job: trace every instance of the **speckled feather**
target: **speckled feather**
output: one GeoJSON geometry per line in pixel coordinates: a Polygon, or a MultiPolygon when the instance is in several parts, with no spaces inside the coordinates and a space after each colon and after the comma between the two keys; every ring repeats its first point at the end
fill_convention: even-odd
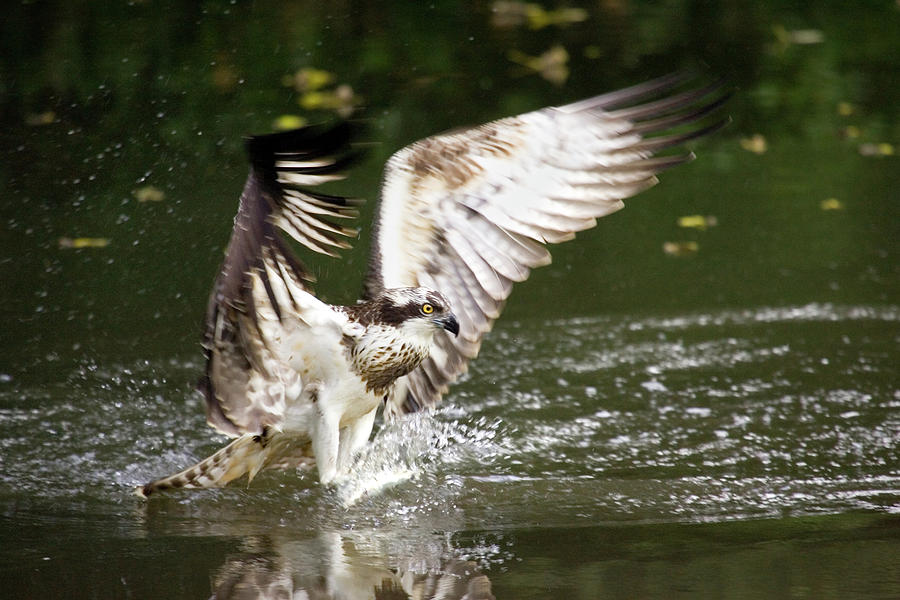
{"type": "Polygon", "coordinates": [[[345,123],[332,128],[314,127],[248,139],[251,168],[240,203],[226,257],[209,302],[203,342],[208,368],[199,386],[205,397],[209,424],[237,440],[223,450],[179,474],[141,487],[144,494],[171,487],[212,487],[274,465],[309,464],[314,456],[324,483],[347,470],[354,452],[367,441],[378,405],[385,399],[387,416],[434,405],[478,353],[483,338],[500,314],[515,282],[525,281],[532,269],[551,262],[547,244],[565,242],[624,205],[622,201],[657,183],[656,173],[694,158],[692,153],[656,154],[718,129],[727,121],[714,116],[727,97],[716,84],[680,92],[690,77],[674,75],[565,106],[544,109],[421,140],[395,153],[386,165],[363,301],[353,306],[330,306],[316,299],[307,285],[313,277],[278,234],[279,229],[311,251],[334,256],[357,232],[339,223],[356,216],[356,201],[311,191],[309,187],[338,179],[357,155],[350,146],[352,128],[345,123]],[[426,303],[435,314],[422,314],[426,303]]]}

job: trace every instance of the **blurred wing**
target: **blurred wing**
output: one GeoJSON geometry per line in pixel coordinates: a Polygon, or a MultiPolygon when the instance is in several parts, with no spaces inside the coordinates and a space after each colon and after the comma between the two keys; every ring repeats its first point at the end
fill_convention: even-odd
{"type": "Polygon", "coordinates": [[[682,92],[674,91],[689,79],[683,75],[671,75],[654,81],[565,106],[544,109],[421,140],[397,152],[387,163],[365,294],[370,297],[383,288],[422,285],[444,293],[459,318],[461,330],[457,338],[439,335],[432,356],[398,386],[388,411],[412,411],[434,404],[477,354],[483,337],[498,317],[514,283],[526,280],[531,269],[551,262],[545,244],[571,240],[577,232],[593,227],[597,219],[623,208],[623,200],[656,184],[658,172],[694,158],[687,152],[657,156],[659,152],[720,128],[727,120],[704,122],[727,98],[718,84],[682,92]]]}
{"type": "Polygon", "coordinates": [[[309,191],[307,187],[342,178],[341,171],[356,155],[349,151],[350,127],[346,123],[332,128],[312,127],[247,139],[246,148],[252,165],[240,201],[224,263],[216,279],[207,310],[203,343],[207,360],[206,373],[197,387],[205,394],[208,423],[225,434],[258,433],[263,427],[281,424],[286,394],[299,391],[299,375],[278,357],[277,344],[283,339],[312,334],[308,325],[329,319],[330,309],[313,296],[303,283],[313,279],[275,229],[279,228],[310,250],[333,256],[336,250],[350,247],[343,238],[357,235],[355,231],[337,223],[357,216],[356,201],[309,191]]]}

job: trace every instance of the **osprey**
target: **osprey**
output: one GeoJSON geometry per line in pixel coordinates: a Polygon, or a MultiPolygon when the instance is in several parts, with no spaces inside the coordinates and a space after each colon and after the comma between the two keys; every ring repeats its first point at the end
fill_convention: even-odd
{"type": "Polygon", "coordinates": [[[313,278],[277,231],[286,233],[308,250],[333,256],[358,232],[339,223],[357,216],[357,201],[311,190],[316,185],[337,179],[356,155],[351,146],[351,125],[317,126],[247,139],[246,145],[251,167],[241,198],[226,256],[209,301],[203,341],[207,363],[199,388],[205,396],[208,424],[235,440],[216,453],[184,471],[137,488],[143,497],[165,489],[219,487],[246,474],[250,480],[263,468],[317,466],[320,482],[327,483],[349,470],[355,454],[368,442],[379,405],[387,418],[433,406],[478,353],[483,338],[499,315],[514,283],[525,280],[532,269],[551,262],[546,244],[563,242],[624,206],[622,201],[656,184],[658,172],[694,158],[692,153],[656,154],[720,128],[728,119],[708,118],[727,98],[719,83],[679,92],[689,77],[678,74],[564,106],[547,108],[420,140],[394,154],[387,162],[362,300],[353,306],[328,305],[315,297],[308,284],[313,278]]]}

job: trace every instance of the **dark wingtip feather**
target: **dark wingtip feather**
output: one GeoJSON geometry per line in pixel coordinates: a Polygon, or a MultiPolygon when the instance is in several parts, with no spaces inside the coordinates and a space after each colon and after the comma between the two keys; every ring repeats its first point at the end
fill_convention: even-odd
{"type": "Polygon", "coordinates": [[[657,151],[679,145],[692,140],[709,135],[727,126],[731,121],[731,117],[726,117],[709,125],[681,133],[647,138],[632,147],[635,149],[657,151]]]}
{"type": "Polygon", "coordinates": [[[294,215],[305,228],[296,239],[311,250],[331,254],[313,239],[325,237],[330,246],[339,248],[349,246],[333,236],[353,234],[353,230],[335,225],[328,218],[343,219],[354,217],[360,201],[311,191],[310,186],[340,178],[340,172],[358,160],[362,154],[351,146],[352,138],[358,127],[347,122],[318,125],[282,132],[255,136],[244,139],[251,168],[239,205],[225,259],[218,275],[208,304],[204,338],[208,370],[197,386],[206,399],[208,423],[231,436],[238,433],[238,427],[223,410],[219,396],[228,385],[215,378],[209,365],[224,353],[242,357],[248,362],[243,370],[258,370],[262,367],[254,362],[254,350],[248,347],[247,339],[260,338],[257,310],[252,291],[252,277],[257,275],[272,309],[279,318],[296,309],[291,296],[286,302],[278,302],[274,287],[278,282],[269,277],[277,277],[302,289],[304,281],[314,281],[313,277],[277,230],[287,216],[294,215]],[[266,270],[266,263],[277,266],[272,272],[266,270]]]}
{"type": "Polygon", "coordinates": [[[245,148],[251,164],[258,167],[271,168],[276,160],[307,159],[332,153],[348,145],[354,134],[354,129],[349,122],[343,121],[336,124],[318,124],[281,132],[251,136],[245,138],[245,148]]]}
{"type": "Polygon", "coordinates": [[[574,112],[597,109],[610,110],[616,107],[632,103],[642,98],[653,96],[672,89],[693,78],[694,74],[690,71],[680,71],[665,75],[646,82],[576,102],[559,108],[567,112],[574,112]]]}

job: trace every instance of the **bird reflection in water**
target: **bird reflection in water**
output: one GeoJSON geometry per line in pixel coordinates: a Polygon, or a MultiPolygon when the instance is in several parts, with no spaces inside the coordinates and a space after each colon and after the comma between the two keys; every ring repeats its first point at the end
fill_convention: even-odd
{"type": "Polygon", "coordinates": [[[243,551],[229,557],[213,579],[214,592],[210,600],[326,600],[349,599],[399,600],[494,600],[490,580],[473,561],[456,558],[406,560],[407,565],[392,568],[384,556],[365,550],[362,546],[336,532],[325,532],[314,538],[295,541],[280,541],[267,537],[248,538],[243,551]]]}

